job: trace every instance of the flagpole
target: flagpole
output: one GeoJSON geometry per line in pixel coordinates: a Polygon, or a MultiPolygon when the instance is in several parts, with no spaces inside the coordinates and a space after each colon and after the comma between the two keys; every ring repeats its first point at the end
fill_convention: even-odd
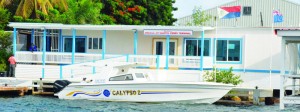
{"type": "Polygon", "coordinates": [[[214,81],[216,82],[216,68],[217,70],[216,64],[216,60],[217,56],[216,52],[217,50],[216,46],[217,40],[217,30],[218,32],[217,28],[218,30],[217,25],[217,17],[215,17],[215,22],[216,26],[215,33],[215,38],[213,39],[214,43],[214,50],[215,48],[214,53],[214,61],[213,59],[214,64],[213,68],[215,68],[213,70],[214,74],[214,78],[215,80],[214,81]]]}
{"type": "Polygon", "coordinates": [[[274,25],[274,13],[273,15],[274,9],[273,7],[273,11],[272,13],[273,19],[271,27],[271,32],[270,47],[270,58],[269,73],[269,79],[270,77],[269,82],[270,80],[269,85],[270,89],[272,86],[272,56],[273,58],[272,53],[272,41],[273,37],[274,25]]]}
{"type": "Polygon", "coordinates": [[[269,86],[271,89],[272,85],[272,56],[273,58],[272,53],[272,41],[273,37],[274,25],[274,20],[272,23],[271,33],[270,46],[270,66],[269,70],[270,68],[269,75],[270,79],[269,86]]]}

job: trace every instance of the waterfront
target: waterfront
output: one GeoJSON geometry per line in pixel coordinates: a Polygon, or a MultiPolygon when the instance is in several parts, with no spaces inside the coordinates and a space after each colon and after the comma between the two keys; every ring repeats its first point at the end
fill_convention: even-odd
{"type": "MultiPolygon", "coordinates": [[[[104,102],[84,100],[61,100],[57,98],[53,97],[37,96],[31,95],[27,95],[22,97],[0,97],[0,112],[109,112],[113,111],[122,112],[208,112],[212,111],[227,112],[231,112],[235,111],[242,112],[270,112],[279,111],[279,107],[278,104],[270,106],[266,106],[264,105],[260,106],[232,105],[227,105],[191,104],[166,103],[139,103],[117,102],[104,102]]],[[[287,108],[283,111],[290,112],[296,111],[300,109],[300,105],[292,105],[285,107],[287,108]]]]}

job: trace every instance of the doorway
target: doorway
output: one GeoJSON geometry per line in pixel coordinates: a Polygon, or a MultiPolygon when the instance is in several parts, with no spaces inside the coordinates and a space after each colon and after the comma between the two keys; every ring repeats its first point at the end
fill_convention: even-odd
{"type": "MultiPolygon", "coordinates": [[[[154,38],[153,41],[153,55],[166,55],[166,39],[164,38],[165,39],[161,38],[154,38]]],[[[169,55],[173,56],[177,54],[177,39],[170,39],[169,46],[169,55]]]]}

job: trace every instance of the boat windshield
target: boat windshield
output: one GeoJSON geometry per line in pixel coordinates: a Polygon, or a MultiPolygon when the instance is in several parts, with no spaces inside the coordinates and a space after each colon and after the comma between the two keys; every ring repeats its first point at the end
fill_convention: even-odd
{"type": "Polygon", "coordinates": [[[137,79],[138,78],[145,78],[143,74],[144,73],[135,73],[137,79]]]}
{"type": "Polygon", "coordinates": [[[133,78],[132,74],[124,74],[126,75],[122,75],[109,78],[109,81],[129,81],[133,80],[133,78]]]}

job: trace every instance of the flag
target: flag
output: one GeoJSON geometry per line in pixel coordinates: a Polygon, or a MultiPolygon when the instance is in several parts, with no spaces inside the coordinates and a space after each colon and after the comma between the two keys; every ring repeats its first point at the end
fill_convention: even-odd
{"type": "Polygon", "coordinates": [[[274,23],[283,22],[283,15],[277,10],[275,10],[273,11],[274,23]]]}
{"type": "Polygon", "coordinates": [[[241,10],[241,6],[233,6],[229,7],[222,7],[218,8],[218,14],[219,18],[223,19],[227,19],[240,17],[241,10]]]}

